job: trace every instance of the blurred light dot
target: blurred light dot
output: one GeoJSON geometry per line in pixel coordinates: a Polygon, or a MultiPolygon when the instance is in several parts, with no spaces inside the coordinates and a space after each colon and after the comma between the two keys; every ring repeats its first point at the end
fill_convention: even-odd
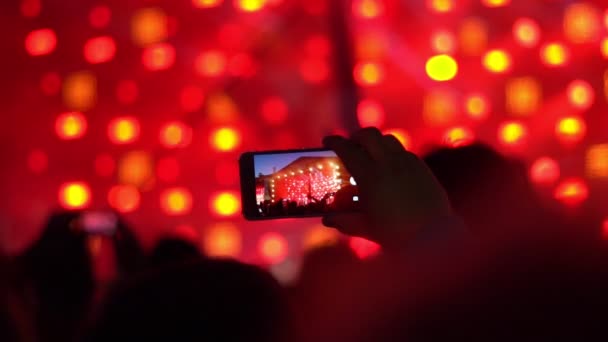
{"type": "Polygon", "coordinates": [[[303,60],[300,64],[299,70],[301,75],[304,80],[310,83],[320,83],[327,80],[330,74],[330,69],[327,62],[323,59],[317,58],[308,58],[303,60]]]}
{"type": "Polygon", "coordinates": [[[470,145],[474,142],[475,137],[473,131],[468,128],[464,127],[455,127],[446,131],[443,137],[443,143],[448,146],[453,148],[470,145]]]}
{"type": "Polygon", "coordinates": [[[527,133],[525,126],[518,122],[507,122],[500,125],[498,132],[499,132],[499,139],[502,144],[508,146],[514,146],[522,144],[525,140],[527,133]]]}
{"type": "Polygon", "coordinates": [[[241,138],[239,132],[232,128],[224,127],[225,128],[220,128],[211,133],[211,137],[210,141],[213,147],[217,150],[221,152],[226,152],[231,151],[237,148],[240,144],[241,138]]]}
{"type": "Polygon", "coordinates": [[[560,142],[567,144],[574,144],[579,142],[585,137],[587,129],[585,122],[579,117],[570,116],[559,120],[555,128],[555,132],[560,142]]]}
{"type": "Polygon", "coordinates": [[[349,240],[349,245],[350,247],[360,259],[365,259],[370,258],[376,256],[380,252],[381,248],[378,244],[369,240],[363,238],[357,237],[350,237],[349,240]]]}
{"type": "Polygon", "coordinates": [[[176,55],[175,48],[171,45],[164,43],[157,44],[151,45],[145,48],[142,54],[142,63],[148,70],[153,71],[165,70],[173,66],[175,59],[176,55]]]}
{"type": "Polygon", "coordinates": [[[89,206],[91,201],[91,191],[87,183],[81,182],[69,182],[61,185],[59,191],[59,201],[62,207],[69,210],[74,210],[81,209],[85,208],[89,206]]]}
{"type": "Polygon", "coordinates": [[[207,104],[207,108],[206,108],[209,120],[213,123],[222,123],[235,122],[238,118],[239,113],[239,109],[236,104],[234,100],[230,96],[225,93],[213,93],[208,96],[207,104]]]}
{"type": "Polygon", "coordinates": [[[356,65],[354,71],[355,80],[362,86],[371,86],[376,85],[382,82],[384,78],[384,69],[380,64],[372,62],[361,62],[356,65]]]}
{"type": "Polygon", "coordinates": [[[159,8],[143,8],[138,10],[133,16],[131,23],[131,35],[134,42],[140,46],[144,46],[162,42],[168,37],[168,20],[164,11],[159,8]]]}
{"type": "Polygon", "coordinates": [[[588,3],[580,2],[578,3],[574,3],[567,6],[564,13],[564,32],[567,39],[574,43],[587,43],[596,41],[599,37],[601,30],[600,14],[597,8],[588,3]]]}
{"type": "Polygon", "coordinates": [[[482,4],[486,6],[487,7],[493,8],[502,7],[509,5],[511,2],[511,0],[482,0],[482,4]]]}
{"type": "Polygon", "coordinates": [[[568,206],[576,206],[582,203],[588,198],[589,192],[588,188],[584,180],[577,178],[571,178],[563,181],[557,186],[554,192],[554,198],[559,201],[568,206]]]}
{"type": "Polygon", "coordinates": [[[446,55],[438,55],[430,58],[426,63],[426,72],[428,76],[432,79],[436,81],[447,81],[453,79],[457,75],[458,71],[458,65],[456,61],[450,56],[446,55]]]}
{"type": "Polygon", "coordinates": [[[261,109],[262,116],[265,121],[270,124],[274,125],[278,125],[283,123],[287,120],[288,114],[288,107],[285,101],[281,98],[277,96],[272,96],[267,98],[262,102],[261,109]]]}
{"type": "Polygon", "coordinates": [[[553,159],[548,157],[540,157],[531,165],[530,169],[529,174],[531,181],[537,184],[542,185],[550,185],[555,183],[559,179],[560,175],[560,167],[558,163],[553,159]]]}
{"type": "Polygon", "coordinates": [[[127,144],[131,143],[135,141],[139,138],[140,130],[140,126],[139,122],[136,118],[132,117],[119,117],[111,120],[108,126],[108,136],[111,142],[115,144],[127,144]]]}
{"type": "Polygon", "coordinates": [[[62,83],[61,76],[56,72],[48,72],[43,75],[40,81],[40,87],[43,93],[48,96],[57,95],[61,90],[62,83]]]}
{"type": "Polygon", "coordinates": [[[556,67],[565,65],[568,61],[570,56],[570,52],[566,46],[560,43],[549,43],[542,46],[540,54],[543,64],[549,67],[556,67]]]}
{"type": "Polygon", "coordinates": [[[338,243],[340,238],[340,234],[336,230],[328,228],[322,225],[318,225],[308,230],[304,235],[302,241],[304,250],[307,251],[312,249],[321,247],[334,245],[338,243]]]}
{"type": "Polygon", "coordinates": [[[604,38],[601,42],[600,48],[602,56],[606,59],[608,59],[608,38],[604,38]]]}
{"type": "Polygon", "coordinates": [[[433,50],[437,53],[449,54],[454,52],[456,47],[456,39],[453,33],[446,31],[437,31],[432,34],[431,39],[431,46],[433,50]]]}
{"type": "Polygon", "coordinates": [[[385,119],[385,113],[383,108],[381,104],[373,100],[362,100],[359,104],[357,110],[357,115],[358,121],[361,127],[382,127],[384,123],[385,119]]]}
{"type": "Polygon", "coordinates": [[[161,207],[166,214],[172,216],[184,215],[189,213],[192,208],[192,195],[188,189],[179,187],[180,188],[171,188],[166,190],[162,192],[161,197],[161,207]]]}
{"type": "Polygon", "coordinates": [[[224,53],[216,50],[211,51],[207,51],[202,53],[196,58],[195,63],[195,69],[200,75],[208,77],[214,77],[221,76],[225,71],[227,62],[224,53]]]}
{"type": "Polygon", "coordinates": [[[354,0],[352,6],[353,12],[358,16],[365,19],[370,19],[375,18],[383,14],[384,10],[383,3],[379,0],[354,0]]]}
{"type": "Polygon", "coordinates": [[[116,89],[116,96],[118,101],[123,104],[130,104],[134,103],[137,99],[139,94],[139,90],[138,86],[136,82],[132,80],[122,80],[117,84],[116,89]]]}
{"type": "Polygon", "coordinates": [[[214,257],[228,257],[235,258],[240,255],[242,248],[242,238],[241,233],[237,226],[231,223],[219,223],[210,227],[204,232],[203,239],[203,248],[207,256],[214,257]]]}
{"type": "Polygon", "coordinates": [[[506,94],[506,106],[509,113],[518,116],[527,116],[533,114],[538,110],[542,103],[542,90],[540,82],[536,78],[530,77],[517,77],[507,81],[505,90],[506,94]]]}
{"type": "Polygon", "coordinates": [[[475,120],[483,120],[487,118],[491,110],[491,105],[488,99],[484,95],[478,94],[471,94],[465,98],[465,110],[469,117],[475,120]]]}
{"type": "Polygon", "coordinates": [[[220,161],[222,162],[217,163],[215,167],[215,180],[219,185],[226,186],[231,186],[237,184],[239,180],[239,173],[238,164],[235,162],[220,161]]]}
{"type": "Polygon", "coordinates": [[[452,0],[426,0],[426,4],[428,9],[435,12],[442,13],[450,12],[455,6],[454,1],[452,0]]]}
{"type": "Polygon", "coordinates": [[[424,96],[423,103],[423,118],[426,124],[430,126],[445,126],[453,123],[458,113],[460,108],[456,93],[450,89],[443,89],[432,89],[424,96]]]}
{"type": "Polygon", "coordinates": [[[256,12],[264,8],[265,4],[266,4],[267,0],[234,0],[234,3],[237,8],[245,12],[256,12]]]}
{"type": "Polygon", "coordinates": [[[84,71],[86,72],[78,72],[68,75],[63,82],[63,101],[67,107],[73,110],[86,111],[95,106],[97,99],[97,77],[93,73],[84,71]]]}
{"type": "Polygon", "coordinates": [[[503,73],[509,70],[511,66],[511,58],[509,54],[505,51],[496,49],[497,50],[492,50],[486,53],[483,58],[483,64],[486,69],[491,72],[496,73],[503,73]]]}
{"type": "Polygon", "coordinates": [[[140,194],[137,188],[133,186],[129,185],[118,185],[113,187],[109,190],[108,197],[108,202],[112,208],[121,213],[128,213],[137,210],[140,204],[140,194]]]}
{"type": "Polygon", "coordinates": [[[28,53],[32,56],[40,56],[47,55],[51,53],[55,50],[57,43],[57,39],[56,35],[54,31],[50,29],[40,29],[29,32],[25,39],[25,47],[28,53]]]}
{"type": "Polygon", "coordinates": [[[83,114],[78,112],[68,112],[59,115],[55,122],[55,130],[58,137],[64,140],[73,140],[81,138],[84,136],[87,130],[87,121],[83,114]]]}
{"type": "Polygon", "coordinates": [[[386,56],[388,48],[388,43],[386,37],[376,32],[365,32],[360,34],[355,37],[355,41],[356,57],[360,60],[377,60],[381,59],[386,56]]]}
{"type": "Polygon", "coordinates": [[[160,136],[160,140],[161,144],[167,148],[187,147],[191,143],[192,137],[192,129],[187,125],[181,122],[177,121],[173,121],[166,124],[161,128],[160,136]]]}
{"type": "Polygon", "coordinates": [[[123,157],[120,160],[118,164],[117,178],[121,184],[126,184],[136,186],[136,187],[145,189],[153,183],[154,177],[153,160],[149,152],[143,151],[133,151],[128,153],[123,157]]]}
{"type": "Polygon", "coordinates": [[[236,215],[240,210],[240,203],[238,195],[232,192],[222,192],[216,194],[212,196],[210,203],[210,208],[213,213],[218,216],[223,217],[227,217],[236,215]]]}
{"type": "Polygon", "coordinates": [[[27,165],[30,171],[36,174],[40,174],[47,170],[48,166],[48,156],[44,151],[37,149],[31,151],[28,155],[27,160],[27,165]]]}
{"type": "Polygon", "coordinates": [[[114,159],[111,155],[107,154],[101,154],[95,157],[94,164],[95,173],[99,176],[104,177],[111,177],[116,169],[116,164],[114,159]]]}
{"type": "Polygon", "coordinates": [[[20,9],[23,16],[27,18],[33,18],[38,17],[40,13],[42,8],[40,0],[22,0],[21,3],[20,9]]]}
{"type": "Polygon", "coordinates": [[[389,134],[394,136],[399,140],[406,150],[411,150],[412,148],[412,141],[411,137],[405,130],[399,129],[388,129],[383,132],[383,134],[389,134]]]}
{"type": "Polygon", "coordinates": [[[569,101],[574,107],[582,110],[586,110],[590,108],[593,104],[595,97],[594,91],[591,85],[587,81],[581,80],[575,80],[568,85],[567,92],[569,101]]]}
{"type": "Polygon", "coordinates": [[[91,9],[89,16],[89,21],[90,25],[94,28],[100,29],[104,28],[108,26],[111,20],[112,14],[110,8],[104,5],[98,5],[91,9]]]}
{"type": "Polygon", "coordinates": [[[156,173],[158,178],[162,181],[170,183],[177,181],[180,173],[180,167],[178,161],[173,157],[165,157],[157,161],[156,173]]]}
{"type": "Polygon", "coordinates": [[[540,39],[541,34],[541,30],[538,24],[534,20],[527,18],[520,18],[516,20],[513,26],[513,34],[515,38],[518,43],[525,47],[533,47],[537,45],[540,39]]]}
{"type": "Polygon", "coordinates": [[[266,233],[259,239],[258,244],[258,250],[264,261],[269,264],[274,264],[278,263],[282,261],[287,257],[288,253],[288,244],[286,239],[281,235],[277,233],[266,233]]]}
{"type": "Polygon", "coordinates": [[[194,85],[190,85],[183,88],[180,94],[180,100],[181,106],[183,110],[189,113],[199,111],[203,106],[205,97],[204,92],[202,88],[194,85]]]}
{"type": "Polygon", "coordinates": [[[597,144],[589,147],[586,153],[585,162],[585,167],[587,176],[592,179],[604,179],[608,178],[608,144],[597,144]]]}
{"type": "Polygon", "coordinates": [[[192,0],[192,3],[195,8],[210,8],[217,7],[223,3],[223,0],[192,0]]]}
{"type": "Polygon", "coordinates": [[[93,64],[97,64],[107,62],[113,59],[115,55],[116,51],[116,45],[112,37],[104,36],[90,39],[85,43],[84,48],[84,54],[85,58],[89,63],[93,64]]]}
{"type": "Polygon", "coordinates": [[[488,40],[488,29],[486,23],[482,19],[475,17],[464,18],[458,32],[459,49],[465,56],[476,56],[481,55],[486,48],[488,40]]]}

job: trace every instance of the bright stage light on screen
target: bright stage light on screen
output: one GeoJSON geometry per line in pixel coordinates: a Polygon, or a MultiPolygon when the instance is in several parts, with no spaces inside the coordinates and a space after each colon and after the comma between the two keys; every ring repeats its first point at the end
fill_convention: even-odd
{"type": "Polygon", "coordinates": [[[112,187],[109,191],[108,196],[108,202],[111,207],[117,211],[121,213],[129,213],[134,211],[138,209],[140,204],[140,198],[141,196],[138,189],[134,186],[128,185],[117,185],[112,187]]]}
{"type": "Polygon", "coordinates": [[[59,202],[63,208],[70,210],[74,210],[83,209],[89,206],[91,201],[91,192],[90,188],[87,183],[83,182],[71,182],[62,184],[60,187],[59,192],[59,202]]]}
{"type": "Polygon", "coordinates": [[[218,223],[206,229],[203,234],[203,248],[207,256],[214,257],[227,257],[236,258],[241,254],[242,248],[242,238],[241,233],[238,227],[231,223],[218,223]]]}
{"type": "Polygon", "coordinates": [[[84,54],[85,58],[89,63],[94,64],[98,64],[107,62],[113,59],[115,55],[116,51],[116,45],[113,38],[108,36],[103,36],[90,39],[85,43],[84,48],[84,54]]]}
{"type": "Polygon", "coordinates": [[[531,48],[537,46],[540,40],[541,30],[538,24],[533,20],[529,18],[521,18],[514,22],[513,29],[513,34],[517,42],[523,46],[531,48]]]}
{"type": "Polygon", "coordinates": [[[192,3],[194,7],[199,8],[210,8],[217,7],[223,3],[223,0],[192,0],[192,3]]]}
{"type": "Polygon", "coordinates": [[[385,119],[385,113],[383,108],[381,104],[373,100],[362,100],[359,104],[357,110],[357,115],[358,121],[361,127],[382,127],[384,123],[385,119]]]}
{"type": "Polygon", "coordinates": [[[582,80],[575,80],[570,83],[567,88],[567,93],[569,102],[576,108],[582,110],[587,110],[592,106],[595,99],[595,95],[593,87],[586,81],[582,80]]]}
{"type": "Polygon", "coordinates": [[[518,122],[514,121],[510,121],[504,123],[500,125],[498,130],[499,134],[498,138],[501,143],[506,146],[517,146],[523,144],[527,135],[527,131],[526,127],[522,124],[518,122]]]}
{"type": "Polygon", "coordinates": [[[240,144],[241,138],[239,132],[232,128],[224,127],[225,128],[220,128],[211,133],[210,140],[212,147],[221,152],[227,152],[232,151],[237,148],[240,144]]]}
{"type": "Polygon", "coordinates": [[[511,0],[482,0],[481,3],[487,7],[493,8],[502,7],[509,5],[511,2],[511,0]]]}
{"type": "Polygon", "coordinates": [[[147,47],[143,50],[142,57],[142,63],[148,70],[153,71],[159,71],[168,69],[172,67],[175,62],[176,54],[175,48],[171,45],[166,43],[161,43],[157,44],[154,44],[147,47]]]}
{"type": "Polygon", "coordinates": [[[359,62],[355,67],[354,71],[354,75],[355,79],[359,85],[364,86],[373,86],[377,85],[383,81],[385,75],[383,66],[381,64],[373,62],[359,62]]]}
{"type": "Polygon", "coordinates": [[[511,57],[505,50],[496,49],[488,52],[484,55],[483,60],[483,66],[489,71],[493,73],[504,73],[510,70],[512,62],[511,57]]]}
{"type": "Polygon", "coordinates": [[[589,190],[584,180],[579,178],[571,178],[563,181],[555,188],[554,193],[554,198],[559,201],[565,205],[570,206],[577,206],[581,204],[586,201],[589,195],[589,190]]]}
{"type": "Polygon", "coordinates": [[[55,131],[59,138],[66,140],[74,140],[82,138],[86,134],[87,128],[87,121],[85,117],[82,113],[78,112],[67,112],[69,113],[64,113],[58,116],[55,122],[55,131]]]}
{"type": "Polygon", "coordinates": [[[168,189],[162,192],[160,198],[161,209],[169,216],[176,216],[189,214],[192,208],[193,202],[192,194],[188,189],[181,187],[177,187],[168,189]]]}
{"type": "Polygon", "coordinates": [[[266,4],[267,0],[234,0],[234,4],[236,8],[241,10],[245,12],[256,12],[262,10],[266,4]]]}
{"type": "Polygon", "coordinates": [[[476,17],[469,17],[462,20],[458,33],[459,50],[466,56],[478,56],[482,54],[487,47],[488,39],[488,28],[486,22],[480,18],[476,17]]]}
{"type": "Polygon", "coordinates": [[[553,159],[549,157],[541,157],[534,161],[530,168],[529,175],[532,182],[539,185],[551,185],[555,183],[559,179],[560,175],[560,167],[558,163],[553,159]]]}
{"type": "Polygon", "coordinates": [[[453,79],[457,75],[458,71],[458,65],[456,61],[451,56],[443,54],[431,57],[426,63],[426,72],[428,76],[432,79],[436,81],[447,81],[453,79]]]}
{"type": "Polygon", "coordinates": [[[213,213],[221,217],[227,217],[236,215],[240,210],[240,205],[239,196],[232,192],[222,192],[212,196],[210,202],[210,208],[213,213]]]}
{"type": "Polygon", "coordinates": [[[108,126],[108,137],[112,143],[121,145],[133,143],[135,141],[139,138],[140,130],[140,126],[139,122],[136,118],[127,116],[125,117],[120,117],[116,118],[111,121],[108,126]]]}
{"type": "Polygon", "coordinates": [[[274,264],[278,263],[282,261],[287,257],[288,253],[288,243],[286,239],[281,235],[277,233],[266,233],[259,239],[258,244],[258,249],[259,253],[265,262],[269,264],[274,264]]]}
{"type": "Polygon", "coordinates": [[[117,175],[118,181],[122,184],[134,185],[140,188],[146,189],[153,184],[154,178],[153,160],[151,154],[145,151],[131,151],[119,160],[117,171],[117,175]]]}
{"type": "Polygon", "coordinates": [[[167,148],[180,148],[187,147],[191,143],[192,137],[192,129],[187,125],[181,122],[177,121],[173,121],[166,124],[161,127],[159,139],[160,139],[161,144],[167,148]]]}
{"type": "Polygon", "coordinates": [[[168,36],[168,19],[166,14],[162,9],[154,7],[156,8],[144,8],[136,11],[132,18],[131,25],[131,35],[134,42],[140,46],[146,46],[164,41],[168,36]]]}
{"type": "Polygon", "coordinates": [[[566,65],[570,57],[570,53],[568,48],[563,44],[555,42],[551,42],[542,46],[540,52],[541,60],[546,66],[551,67],[558,67],[566,65]]]}
{"type": "Polygon", "coordinates": [[[25,39],[25,47],[27,52],[32,56],[40,56],[47,55],[51,53],[55,50],[57,43],[57,37],[55,33],[52,29],[39,29],[30,32],[25,39]]]}
{"type": "Polygon", "coordinates": [[[600,49],[602,56],[606,59],[608,59],[608,38],[604,38],[601,42],[600,49]]]}
{"type": "Polygon", "coordinates": [[[555,132],[559,141],[565,144],[574,144],[578,143],[583,140],[585,136],[587,131],[587,127],[585,122],[582,118],[574,116],[570,116],[559,120],[555,128],[555,132]]]}

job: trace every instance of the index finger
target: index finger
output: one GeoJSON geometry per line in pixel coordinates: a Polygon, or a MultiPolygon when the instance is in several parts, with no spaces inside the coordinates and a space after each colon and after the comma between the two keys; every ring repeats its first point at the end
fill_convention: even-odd
{"type": "Polygon", "coordinates": [[[370,167],[374,162],[369,154],[354,142],[343,137],[339,136],[329,136],[323,139],[323,145],[328,148],[333,150],[343,162],[345,167],[358,182],[365,181],[369,178],[369,171],[370,167]]]}

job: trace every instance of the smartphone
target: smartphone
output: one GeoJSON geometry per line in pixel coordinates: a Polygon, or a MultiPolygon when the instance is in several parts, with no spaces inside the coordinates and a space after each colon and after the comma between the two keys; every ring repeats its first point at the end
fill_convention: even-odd
{"type": "Polygon", "coordinates": [[[119,223],[117,215],[111,212],[97,211],[83,212],[80,218],[80,223],[83,231],[89,234],[94,235],[102,235],[111,236],[115,234],[119,223]]]}
{"type": "Polygon", "coordinates": [[[358,189],[355,181],[333,150],[323,149],[306,149],[304,150],[294,150],[251,152],[244,153],[239,159],[240,169],[242,212],[245,218],[249,220],[257,220],[322,216],[327,213],[338,212],[350,212],[359,210],[359,198],[358,189]]]}

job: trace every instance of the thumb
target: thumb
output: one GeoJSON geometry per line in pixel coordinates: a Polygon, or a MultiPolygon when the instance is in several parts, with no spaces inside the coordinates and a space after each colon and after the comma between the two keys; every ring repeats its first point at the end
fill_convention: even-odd
{"type": "Polygon", "coordinates": [[[367,232],[367,226],[365,217],[363,214],[355,213],[335,213],[323,216],[322,224],[328,227],[335,228],[342,233],[351,236],[365,237],[367,232]]]}

